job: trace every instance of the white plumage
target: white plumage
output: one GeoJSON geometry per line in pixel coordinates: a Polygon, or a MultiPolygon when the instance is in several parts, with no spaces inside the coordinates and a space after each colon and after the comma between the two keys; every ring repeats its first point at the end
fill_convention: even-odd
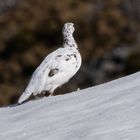
{"type": "Polygon", "coordinates": [[[62,47],[53,52],[48,55],[38,67],[33,74],[29,83],[27,87],[19,99],[18,102],[20,104],[26,100],[32,95],[36,96],[34,95],[40,94],[44,91],[47,91],[53,94],[54,90],[58,87],[69,81],[69,80],[79,69],[81,65],[81,56],[78,50],[77,45],[73,37],[74,28],[74,24],[72,23],[66,23],[63,28],[62,33],[63,31],[64,42],[62,47]]]}

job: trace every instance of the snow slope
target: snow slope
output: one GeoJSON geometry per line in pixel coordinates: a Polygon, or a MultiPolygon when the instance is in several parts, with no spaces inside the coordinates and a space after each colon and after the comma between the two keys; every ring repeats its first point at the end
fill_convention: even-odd
{"type": "Polygon", "coordinates": [[[134,74],[111,82],[90,88],[82,90],[65,95],[58,96],[45,98],[35,101],[31,101],[22,105],[14,107],[10,107],[0,108],[0,140],[140,140],[140,72],[134,74]]]}

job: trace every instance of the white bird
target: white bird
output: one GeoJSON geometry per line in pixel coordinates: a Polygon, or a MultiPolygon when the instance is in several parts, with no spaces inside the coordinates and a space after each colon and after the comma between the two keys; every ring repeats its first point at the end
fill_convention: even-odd
{"type": "Polygon", "coordinates": [[[78,50],[78,48],[73,36],[73,33],[75,29],[73,23],[65,23],[63,28],[62,31],[64,40],[63,45],[62,47],[49,54],[38,67],[33,74],[27,87],[19,99],[18,102],[20,104],[28,99],[31,95],[35,96],[42,93],[42,92],[46,91],[53,95],[54,90],[58,87],[59,87],[69,81],[69,79],[73,77],[79,69],[81,65],[81,56],[78,50]]]}

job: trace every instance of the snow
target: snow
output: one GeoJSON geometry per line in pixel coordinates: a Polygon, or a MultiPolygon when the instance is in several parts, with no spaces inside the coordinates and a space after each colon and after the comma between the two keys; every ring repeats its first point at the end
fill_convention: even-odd
{"type": "Polygon", "coordinates": [[[69,94],[45,98],[35,101],[31,101],[21,105],[13,107],[8,107],[0,108],[0,140],[139,140],[140,138],[140,72],[135,73],[135,74],[107,83],[97,86],[74,92],[69,94]]]}

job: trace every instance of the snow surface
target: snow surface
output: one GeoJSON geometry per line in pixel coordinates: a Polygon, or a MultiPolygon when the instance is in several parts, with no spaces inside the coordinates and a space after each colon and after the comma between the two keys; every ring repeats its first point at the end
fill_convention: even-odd
{"type": "Polygon", "coordinates": [[[27,103],[14,107],[8,107],[0,108],[0,140],[140,140],[140,72],[134,74],[108,83],[93,87],[87,89],[74,92],[69,94],[45,98],[39,100],[27,102],[27,103]]]}

